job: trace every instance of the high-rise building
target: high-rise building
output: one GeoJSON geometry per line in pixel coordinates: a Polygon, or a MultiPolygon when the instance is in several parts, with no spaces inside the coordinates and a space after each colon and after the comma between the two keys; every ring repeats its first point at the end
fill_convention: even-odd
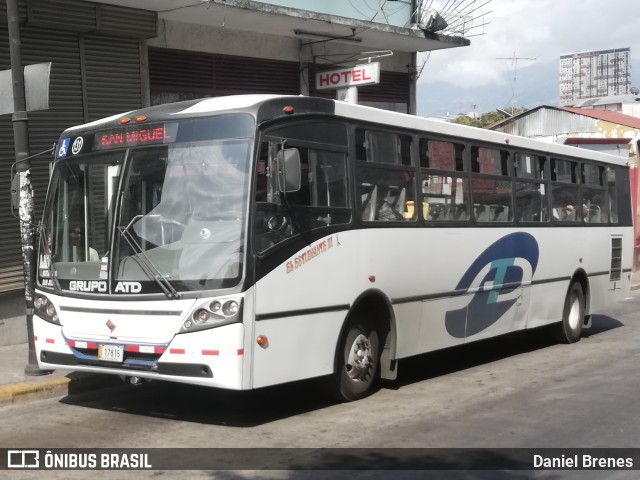
{"type": "Polygon", "coordinates": [[[615,49],[573,53],[560,56],[560,104],[564,106],[571,105],[581,99],[614,95],[628,94],[631,86],[630,63],[629,64],[630,48],[615,49]]]}

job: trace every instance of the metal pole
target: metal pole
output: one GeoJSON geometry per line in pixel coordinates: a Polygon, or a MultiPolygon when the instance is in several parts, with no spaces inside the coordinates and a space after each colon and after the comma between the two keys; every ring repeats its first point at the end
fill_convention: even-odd
{"type": "Polygon", "coordinates": [[[38,367],[35,350],[33,326],[34,298],[34,285],[36,270],[34,243],[34,213],[33,194],[30,177],[28,122],[26,107],[24,72],[21,55],[21,48],[19,24],[19,14],[17,0],[6,0],[7,6],[8,28],[10,47],[14,108],[14,112],[12,116],[16,165],[16,173],[20,179],[19,206],[20,229],[24,264],[26,319],[27,323],[28,357],[28,362],[25,368],[25,374],[34,376],[51,373],[38,367]]]}

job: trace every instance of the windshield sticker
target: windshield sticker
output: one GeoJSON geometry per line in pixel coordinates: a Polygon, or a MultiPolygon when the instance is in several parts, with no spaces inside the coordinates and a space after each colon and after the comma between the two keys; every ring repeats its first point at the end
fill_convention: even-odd
{"type": "Polygon", "coordinates": [[[65,158],[67,155],[70,142],[70,137],[68,137],[61,140],[56,157],[56,158],[60,159],[61,158],[65,158]]]}
{"type": "Polygon", "coordinates": [[[83,142],[83,138],[81,137],[77,137],[74,141],[72,145],[72,149],[71,150],[73,155],[77,155],[82,150],[83,142]]]}
{"type": "Polygon", "coordinates": [[[308,262],[314,259],[328,250],[333,247],[333,237],[330,237],[311,247],[307,250],[286,263],[286,274],[290,273],[303,266],[308,262]]]}

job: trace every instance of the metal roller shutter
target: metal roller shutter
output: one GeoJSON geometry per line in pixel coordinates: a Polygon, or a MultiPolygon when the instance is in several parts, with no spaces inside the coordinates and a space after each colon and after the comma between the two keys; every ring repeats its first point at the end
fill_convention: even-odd
{"type": "Polygon", "coordinates": [[[137,39],[122,38],[100,35],[83,35],[82,42],[86,82],[88,122],[115,114],[142,107],[140,64],[140,45],[137,39]]]}
{"type": "Polygon", "coordinates": [[[152,104],[196,98],[248,93],[272,93],[297,95],[299,91],[299,63],[255,58],[149,48],[149,67],[152,104]]]}
{"type": "MultiPolygon", "coordinates": [[[[29,23],[21,25],[22,56],[24,65],[52,61],[49,110],[29,112],[29,138],[31,155],[50,148],[63,130],[69,127],[116,113],[141,107],[140,50],[138,39],[108,36],[94,33],[84,35],[59,29],[72,30],[68,16],[64,22],[56,23],[47,13],[48,9],[74,9],[77,2],[58,0],[54,2],[32,2],[30,12],[22,1],[20,5],[21,21],[29,17],[29,23]],[[47,27],[33,25],[47,22],[47,27]],[[84,58],[84,73],[81,66],[84,58]]],[[[18,219],[11,214],[8,198],[10,187],[10,167],[14,160],[13,133],[11,115],[2,115],[0,121],[0,160],[0,191],[6,192],[5,201],[0,202],[0,293],[23,288],[23,266],[18,219]]],[[[49,176],[49,165],[53,157],[46,155],[32,160],[31,175],[34,192],[35,214],[37,220],[41,217],[49,176]]],[[[6,8],[0,8],[0,69],[10,69],[9,43],[7,29],[6,8]]],[[[140,15],[131,18],[128,24],[133,32],[138,24],[141,33],[155,31],[155,15],[140,15]]],[[[90,22],[87,11],[73,11],[79,21],[76,30],[83,30],[90,22]]],[[[108,13],[112,19],[123,14],[111,7],[108,13]]]]}
{"type": "MultiPolygon", "coordinates": [[[[62,130],[71,125],[83,122],[83,105],[79,57],[78,35],[73,33],[48,31],[23,25],[21,29],[22,57],[25,64],[52,61],[49,110],[28,112],[30,152],[34,154],[52,147],[62,130]]],[[[23,288],[23,268],[18,219],[11,214],[8,201],[0,203],[0,292],[23,288]]],[[[14,162],[13,133],[10,115],[5,115],[0,118],[0,134],[9,141],[0,142],[0,191],[9,192],[10,176],[10,165],[14,162]]],[[[49,177],[49,165],[53,156],[46,155],[32,160],[31,177],[34,192],[35,214],[37,220],[41,215],[49,177]]],[[[0,50],[0,69],[10,68],[6,22],[0,28],[0,44],[8,50],[0,50]]]]}

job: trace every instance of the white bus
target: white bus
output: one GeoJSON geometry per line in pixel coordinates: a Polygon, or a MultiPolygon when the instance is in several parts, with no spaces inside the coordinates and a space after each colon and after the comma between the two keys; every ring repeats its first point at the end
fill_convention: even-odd
{"type": "Polygon", "coordinates": [[[592,314],[629,294],[633,238],[628,168],[619,157],[320,98],[250,95],[189,101],[148,108],[67,129],[59,140],[40,233],[34,328],[39,367],[115,374],[139,380],[157,379],[236,390],[246,390],[321,376],[332,394],[346,402],[370,395],[378,378],[395,379],[399,359],[516,331],[554,323],[559,340],[569,343],[578,341],[592,314]]]}

